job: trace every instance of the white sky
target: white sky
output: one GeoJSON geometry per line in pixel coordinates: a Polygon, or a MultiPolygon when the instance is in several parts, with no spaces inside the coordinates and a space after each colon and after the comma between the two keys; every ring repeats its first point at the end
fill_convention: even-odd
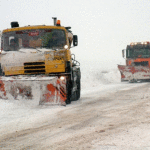
{"type": "Polygon", "coordinates": [[[0,30],[10,28],[10,21],[19,21],[20,26],[31,25],[42,25],[40,24],[52,25],[53,23],[52,17],[56,17],[61,20],[61,26],[71,26],[73,33],[78,35],[79,39],[79,45],[77,48],[73,48],[72,52],[77,54],[76,58],[86,61],[91,60],[95,60],[101,62],[108,62],[113,59],[115,63],[119,63],[123,60],[121,50],[126,48],[126,45],[130,43],[130,42],[149,41],[150,23],[150,0],[92,0],[0,0],[0,16],[1,20],[0,25],[0,30]]]}

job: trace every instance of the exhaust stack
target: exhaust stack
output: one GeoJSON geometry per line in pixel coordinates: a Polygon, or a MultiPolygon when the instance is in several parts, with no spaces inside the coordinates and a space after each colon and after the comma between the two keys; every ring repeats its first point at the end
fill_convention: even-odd
{"type": "Polygon", "coordinates": [[[52,17],[52,18],[54,21],[54,26],[56,26],[57,18],[58,17],[52,17]]]}

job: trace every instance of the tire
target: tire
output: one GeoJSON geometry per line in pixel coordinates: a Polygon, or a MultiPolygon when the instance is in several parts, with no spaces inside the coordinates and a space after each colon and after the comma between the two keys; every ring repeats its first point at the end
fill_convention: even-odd
{"type": "Polygon", "coordinates": [[[71,97],[72,89],[72,85],[70,79],[70,77],[68,77],[67,80],[67,95],[66,104],[70,104],[71,102],[71,97]]]}
{"type": "Polygon", "coordinates": [[[75,81],[71,81],[71,79],[69,76],[67,79],[67,97],[66,104],[70,104],[72,102],[70,101],[75,101],[79,99],[80,99],[80,95],[81,87],[80,79],[81,77],[80,68],[79,68],[73,73],[71,74],[74,75],[74,73],[75,73],[77,77],[76,81],[75,81]],[[75,82],[76,86],[77,86],[77,90],[75,91],[73,91],[73,87],[74,83],[75,82]]]}
{"type": "Polygon", "coordinates": [[[76,72],[77,79],[76,82],[77,90],[75,91],[74,92],[72,96],[72,100],[75,101],[79,100],[80,99],[80,95],[81,85],[80,80],[81,76],[80,69],[79,67],[78,70],[76,72]]]}
{"type": "Polygon", "coordinates": [[[80,80],[80,72],[77,77],[77,87],[76,96],[76,100],[79,100],[80,98],[81,85],[80,80]]]}

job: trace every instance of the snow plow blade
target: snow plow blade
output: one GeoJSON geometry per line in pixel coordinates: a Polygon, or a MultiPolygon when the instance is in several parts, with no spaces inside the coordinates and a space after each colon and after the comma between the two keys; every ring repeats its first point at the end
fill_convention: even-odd
{"type": "Polygon", "coordinates": [[[146,66],[132,66],[118,65],[118,68],[121,74],[121,81],[136,81],[145,80],[149,80],[150,78],[150,68],[146,66]]]}
{"type": "Polygon", "coordinates": [[[34,100],[38,101],[39,104],[47,104],[45,103],[52,104],[60,104],[64,105],[67,98],[66,87],[66,78],[62,78],[64,79],[62,80],[57,77],[50,77],[44,76],[46,77],[40,76],[36,77],[18,76],[14,76],[12,77],[0,77],[0,98],[2,99],[6,99],[13,100],[11,99],[18,100],[22,99],[29,100],[34,100]]]}

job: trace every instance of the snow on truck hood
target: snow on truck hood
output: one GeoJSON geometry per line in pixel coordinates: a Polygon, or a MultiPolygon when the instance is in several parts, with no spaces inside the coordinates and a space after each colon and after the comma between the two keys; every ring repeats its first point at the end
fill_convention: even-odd
{"type": "Polygon", "coordinates": [[[14,66],[23,66],[25,62],[30,62],[45,61],[44,53],[47,51],[50,52],[51,50],[51,52],[54,50],[42,49],[21,49],[18,51],[9,51],[5,52],[4,50],[1,54],[2,55],[1,58],[1,65],[2,67],[7,66],[7,67],[11,66],[9,67],[14,66]]]}

